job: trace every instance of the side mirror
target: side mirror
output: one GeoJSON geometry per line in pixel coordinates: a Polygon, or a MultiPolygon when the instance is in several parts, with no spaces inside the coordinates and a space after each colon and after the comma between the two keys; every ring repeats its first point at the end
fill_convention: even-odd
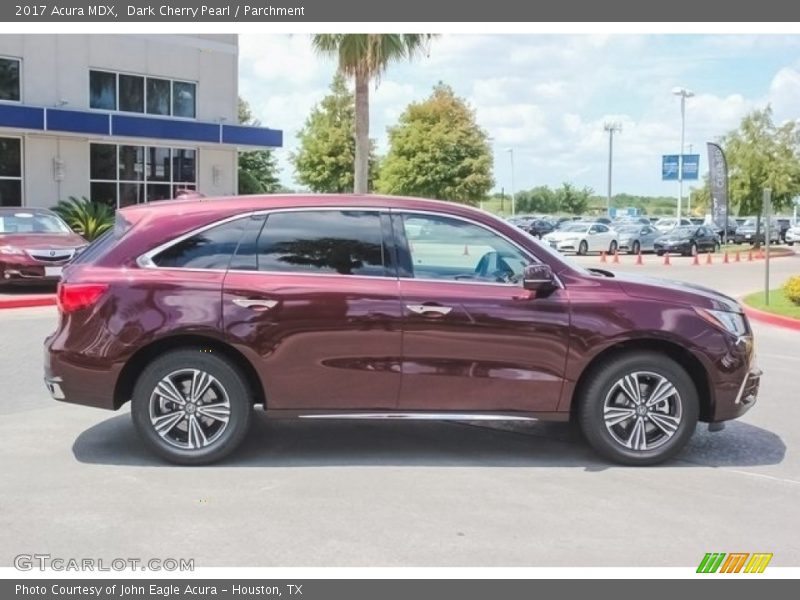
{"type": "Polygon", "coordinates": [[[523,271],[523,288],[530,291],[537,291],[554,287],[554,277],[550,265],[539,263],[526,266],[523,271]]]}

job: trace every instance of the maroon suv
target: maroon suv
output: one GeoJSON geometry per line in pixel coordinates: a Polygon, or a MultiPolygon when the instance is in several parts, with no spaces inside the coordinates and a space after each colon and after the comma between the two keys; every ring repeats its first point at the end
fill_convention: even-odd
{"type": "Polygon", "coordinates": [[[168,460],[188,464],[209,463],[231,452],[246,435],[254,405],[262,405],[272,417],[396,419],[528,419],[578,421],[589,442],[607,457],[626,464],[652,464],[677,454],[692,434],[698,420],[716,424],[742,415],[756,401],[760,372],[754,365],[752,332],[737,302],[711,290],[670,282],[624,277],[571,264],[519,229],[484,212],[460,205],[417,199],[345,195],[249,197],[179,201],[132,207],[119,211],[115,228],[68,265],[59,289],[60,325],[46,341],[46,382],[55,399],[116,410],[130,400],[134,423],[146,445],[168,460]]]}

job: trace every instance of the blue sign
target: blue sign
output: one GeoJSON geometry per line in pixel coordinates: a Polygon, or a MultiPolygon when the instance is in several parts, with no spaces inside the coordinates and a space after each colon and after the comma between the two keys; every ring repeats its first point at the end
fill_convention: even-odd
{"type": "Polygon", "coordinates": [[[688,155],[683,155],[683,171],[682,176],[683,180],[697,180],[699,173],[699,164],[700,158],[699,154],[692,154],[688,155]]]}
{"type": "Polygon", "coordinates": [[[679,155],[662,155],[662,180],[667,181],[677,181],[679,177],[679,155]]]}

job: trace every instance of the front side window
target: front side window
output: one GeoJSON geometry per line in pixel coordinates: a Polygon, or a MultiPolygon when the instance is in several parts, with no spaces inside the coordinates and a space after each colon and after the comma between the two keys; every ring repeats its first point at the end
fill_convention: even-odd
{"type": "Polygon", "coordinates": [[[22,173],[21,140],[18,138],[8,138],[0,137],[0,206],[22,206],[22,173]]]}
{"type": "Polygon", "coordinates": [[[18,59],[4,58],[0,58],[0,100],[13,101],[17,102],[20,101],[20,62],[18,59]]]}
{"type": "Polygon", "coordinates": [[[92,200],[106,203],[113,208],[127,206],[143,202],[175,198],[181,190],[195,190],[197,183],[196,149],[130,145],[92,144],[90,146],[90,187],[92,200]]]}
{"type": "Polygon", "coordinates": [[[523,268],[532,262],[521,250],[504,238],[484,227],[458,219],[441,216],[404,214],[403,221],[409,248],[414,278],[457,281],[473,281],[516,284],[522,281],[523,268]]]}
{"type": "Polygon", "coordinates": [[[236,249],[243,232],[247,218],[240,218],[207,229],[175,244],[160,253],[153,258],[153,262],[160,267],[173,268],[216,269],[227,269],[236,249]]]}
{"type": "Polygon", "coordinates": [[[257,246],[257,266],[260,271],[375,276],[385,276],[383,238],[379,213],[372,211],[332,211],[319,211],[277,212],[269,215],[260,235],[257,246]]]}

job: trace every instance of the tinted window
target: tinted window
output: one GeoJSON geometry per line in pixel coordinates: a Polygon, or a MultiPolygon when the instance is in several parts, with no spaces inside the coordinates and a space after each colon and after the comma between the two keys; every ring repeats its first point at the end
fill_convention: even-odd
{"type": "Polygon", "coordinates": [[[383,256],[383,238],[379,213],[367,211],[310,211],[306,212],[279,212],[269,215],[258,242],[258,270],[265,271],[381,276],[385,275],[383,256]]]}
{"type": "Polygon", "coordinates": [[[171,82],[168,80],[152,78],[147,78],[147,112],[151,114],[166,115],[170,114],[170,95],[171,82]]]}
{"type": "Polygon", "coordinates": [[[466,281],[474,280],[487,282],[516,283],[520,281],[524,267],[531,262],[518,248],[504,238],[483,227],[468,222],[441,216],[405,214],[403,218],[405,231],[408,242],[414,278],[466,281]]]}
{"type": "Polygon", "coordinates": [[[144,77],[140,76],[119,74],[119,110],[144,113],[144,77]]]}
{"type": "Polygon", "coordinates": [[[195,95],[196,85],[192,83],[173,81],[173,115],[182,117],[195,118],[195,95]]]}
{"type": "Polygon", "coordinates": [[[0,100],[16,101],[20,101],[20,61],[15,59],[0,58],[0,100]]]}
{"type": "Polygon", "coordinates": [[[116,110],[116,74],[103,71],[90,71],[90,107],[95,109],[112,110],[116,110]]]}
{"type": "Polygon", "coordinates": [[[21,177],[21,140],[18,138],[0,138],[0,176],[5,177],[21,177]]]}
{"type": "Polygon", "coordinates": [[[226,269],[238,245],[246,219],[236,219],[236,220],[213,227],[175,244],[154,257],[153,262],[160,267],[207,269],[226,269]]]}

